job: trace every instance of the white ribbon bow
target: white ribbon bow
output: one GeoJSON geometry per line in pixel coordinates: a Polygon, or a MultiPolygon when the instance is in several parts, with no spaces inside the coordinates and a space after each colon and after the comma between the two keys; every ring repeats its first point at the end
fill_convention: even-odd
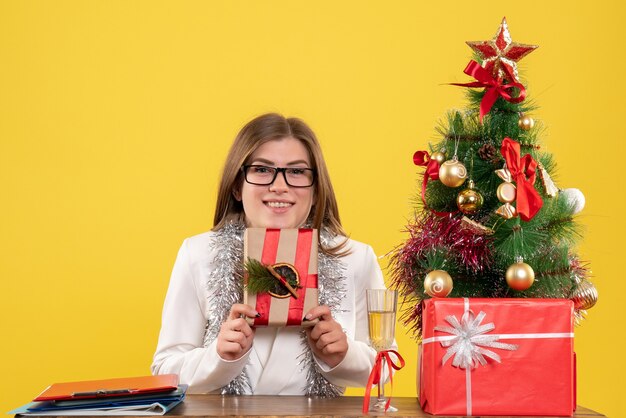
{"type": "Polygon", "coordinates": [[[437,326],[433,329],[450,334],[455,337],[441,341],[442,347],[448,347],[447,351],[442,360],[443,365],[454,355],[452,365],[463,369],[475,368],[481,365],[487,365],[486,356],[500,363],[501,361],[500,356],[496,353],[483,347],[495,348],[513,351],[518,349],[518,345],[496,342],[501,337],[497,335],[484,335],[495,328],[494,323],[480,325],[486,315],[482,310],[475,318],[472,310],[466,310],[463,315],[460,322],[455,316],[451,315],[446,317],[446,321],[453,327],[443,326],[437,326]]]}

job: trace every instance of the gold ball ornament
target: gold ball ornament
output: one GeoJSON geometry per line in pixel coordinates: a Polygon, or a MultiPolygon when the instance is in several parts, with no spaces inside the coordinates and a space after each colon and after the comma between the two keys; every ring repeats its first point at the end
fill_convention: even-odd
{"type": "Polygon", "coordinates": [[[439,173],[439,178],[442,183],[447,186],[452,188],[461,186],[464,182],[467,176],[467,170],[465,166],[454,157],[453,159],[446,161],[440,166],[439,173]]]}
{"type": "Polygon", "coordinates": [[[436,152],[435,152],[430,156],[431,160],[435,160],[440,165],[444,163],[445,159],[446,158],[444,153],[440,151],[436,152]]]}
{"type": "Polygon", "coordinates": [[[468,188],[461,191],[457,196],[456,202],[459,209],[462,213],[467,214],[473,214],[477,212],[482,206],[484,201],[483,197],[481,193],[474,189],[474,182],[470,179],[468,188]]]}
{"type": "Polygon", "coordinates": [[[433,270],[427,274],[424,280],[424,292],[432,297],[447,297],[451,292],[453,288],[453,281],[450,275],[446,271],[442,270],[433,270]]]}
{"type": "Polygon", "coordinates": [[[518,125],[520,129],[527,131],[533,128],[535,123],[533,118],[530,118],[532,117],[526,115],[522,115],[519,119],[518,121],[518,125]]]}
{"type": "Polygon", "coordinates": [[[582,280],[576,286],[570,299],[573,301],[575,309],[580,310],[586,310],[590,309],[597,303],[598,299],[598,294],[597,290],[594,285],[590,282],[586,280],[582,280]]]}
{"type": "Polygon", "coordinates": [[[526,290],[531,287],[534,281],[535,277],[534,271],[531,266],[527,264],[520,260],[513,264],[507,269],[506,274],[506,280],[509,287],[515,290],[520,291],[526,290]]]}

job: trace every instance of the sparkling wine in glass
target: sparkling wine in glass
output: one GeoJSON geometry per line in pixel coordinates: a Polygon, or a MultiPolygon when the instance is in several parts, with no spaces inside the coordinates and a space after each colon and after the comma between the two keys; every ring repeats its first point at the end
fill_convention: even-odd
{"type": "MultiPolygon", "coordinates": [[[[368,321],[370,344],[377,352],[389,349],[392,345],[394,340],[397,302],[397,291],[393,290],[379,289],[367,289],[366,294],[368,314],[368,321]]],[[[384,412],[386,401],[384,391],[385,362],[383,362],[382,367],[381,379],[378,385],[378,397],[376,402],[370,408],[371,411],[384,412]]],[[[397,409],[390,406],[386,411],[397,411],[397,409]]]]}

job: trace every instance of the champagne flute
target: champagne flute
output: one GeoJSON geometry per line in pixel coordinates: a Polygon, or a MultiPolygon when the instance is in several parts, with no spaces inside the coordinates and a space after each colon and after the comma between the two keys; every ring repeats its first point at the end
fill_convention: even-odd
{"type": "MultiPolygon", "coordinates": [[[[378,352],[389,349],[392,345],[394,340],[397,302],[397,291],[384,289],[366,289],[366,295],[368,315],[368,321],[370,345],[378,352]]],[[[381,375],[378,387],[378,397],[376,403],[371,406],[370,411],[384,412],[386,401],[384,393],[385,373],[385,361],[383,361],[381,375]]],[[[387,410],[392,412],[398,410],[390,405],[387,410]]]]}

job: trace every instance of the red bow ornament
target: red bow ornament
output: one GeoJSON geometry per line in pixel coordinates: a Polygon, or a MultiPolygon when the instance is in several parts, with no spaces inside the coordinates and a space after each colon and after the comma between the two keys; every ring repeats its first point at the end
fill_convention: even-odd
{"type": "Polygon", "coordinates": [[[521,154],[521,148],[519,143],[507,137],[503,140],[501,148],[501,153],[505,159],[506,167],[510,173],[512,180],[515,181],[517,190],[516,203],[516,210],[522,220],[527,222],[535,216],[541,208],[543,204],[543,200],[534,187],[536,176],[537,163],[530,154],[526,154],[522,159],[521,154]]]}
{"type": "Polygon", "coordinates": [[[393,350],[384,350],[379,352],[376,357],[374,366],[370,374],[366,388],[365,393],[362,410],[363,414],[367,414],[369,410],[370,396],[371,389],[373,385],[378,385],[380,395],[380,384],[384,385],[384,377],[382,374],[383,364],[386,363],[389,373],[389,377],[391,384],[391,393],[389,396],[385,405],[385,412],[389,408],[393,391],[393,374],[390,369],[399,370],[405,366],[405,361],[397,351],[393,350]],[[390,355],[392,353],[397,357],[399,364],[394,363],[390,355]]]}
{"type": "MultiPolygon", "coordinates": [[[[503,79],[499,78],[494,78],[488,71],[475,61],[471,60],[465,68],[464,73],[473,77],[478,81],[467,83],[450,83],[455,86],[486,88],[485,93],[481,101],[480,108],[480,122],[482,123],[484,116],[489,112],[493,105],[500,96],[511,103],[520,103],[525,99],[526,93],[524,86],[520,83],[516,82],[512,82],[507,84],[503,84],[503,79]],[[518,97],[513,97],[510,91],[514,87],[518,88],[520,92],[518,97]]],[[[507,67],[502,67],[504,68],[509,80],[515,80],[515,77],[508,73],[507,67]]]]}
{"type": "Polygon", "coordinates": [[[427,208],[425,197],[425,192],[427,185],[429,179],[434,180],[439,180],[439,164],[436,160],[431,158],[427,151],[415,151],[413,158],[414,164],[420,166],[425,166],[426,170],[423,176],[423,183],[421,193],[422,201],[427,208]]]}
{"type": "MultiPolygon", "coordinates": [[[[422,200],[426,208],[428,208],[425,197],[425,193],[427,185],[429,180],[439,180],[439,172],[440,166],[438,162],[429,155],[427,151],[417,151],[414,153],[413,160],[415,165],[422,166],[426,167],[423,177],[423,181],[421,193],[422,200]]],[[[439,216],[447,216],[451,214],[447,212],[438,212],[431,209],[432,212],[439,216]]],[[[455,211],[450,213],[456,213],[455,211]]]]}
{"type": "Polygon", "coordinates": [[[439,164],[436,160],[431,158],[427,151],[415,151],[413,158],[414,164],[420,166],[425,166],[426,170],[424,174],[424,187],[429,177],[432,180],[437,180],[439,177],[439,164]]]}

